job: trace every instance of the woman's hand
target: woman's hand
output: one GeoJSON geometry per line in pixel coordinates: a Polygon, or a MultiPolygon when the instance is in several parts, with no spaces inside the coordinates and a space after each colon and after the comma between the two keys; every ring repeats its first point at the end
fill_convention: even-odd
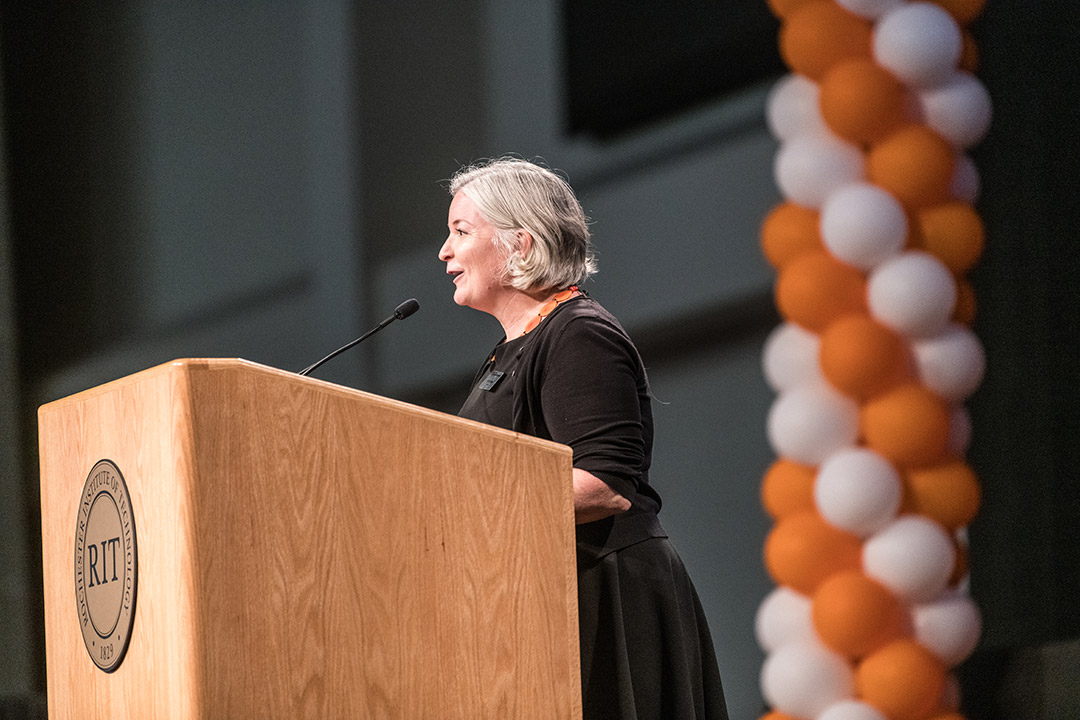
{"type": "Polygon", "coordinates": [[[630,501],[615,491],[601,479],[589,472],[578,468],[573,469],[575,521],[580,524],[602,519],[609,516],[625,511],[631,507],[630,501]]]}

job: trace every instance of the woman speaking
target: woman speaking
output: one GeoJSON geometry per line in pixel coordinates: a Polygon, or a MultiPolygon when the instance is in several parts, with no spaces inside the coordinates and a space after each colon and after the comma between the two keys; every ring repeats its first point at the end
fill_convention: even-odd
{"type": "Polygon", "coordinates": [[[658,519],[662,499],[649,481],[653,428],[648,380],[638,352],[619,322],[580,287],[596,270],[586,218],[570,186],[552,171],[522,159],[504,158],[463,168],[451,180],[447,239],[438,253],[454,283],[454,302],[495,316],[505,335],[485,359],[458,415],[568,445],[573,451],[573,477],[576,526],[581,660],[584,719],[727,719],[721,682],[706,620],[692,582],[658,519]]]}

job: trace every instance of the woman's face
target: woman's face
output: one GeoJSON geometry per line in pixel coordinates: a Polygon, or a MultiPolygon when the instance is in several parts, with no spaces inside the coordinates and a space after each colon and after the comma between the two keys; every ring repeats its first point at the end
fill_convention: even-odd
{"type": "Polygon", "coordinates": [[[464,192],[459,191],[451,202],[448,215],[449,234],[439,252],[438,258],[445,262],[447,274],[451,275],[455,286],[454,301],[458,304],[491,313],[498,305],[497,300],[510,289],[503,281],[507,261],[493,241],[496,228],[483,218],[475,205],[464,192]]]}

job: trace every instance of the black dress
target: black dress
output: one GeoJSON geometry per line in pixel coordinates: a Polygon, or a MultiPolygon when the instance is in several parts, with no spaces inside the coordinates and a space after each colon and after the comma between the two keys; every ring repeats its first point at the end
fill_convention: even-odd
{"type": "Polygon", "coordinates": [[[476,375],[472,390],[458,415],[569,445],[573,451],[573,465],[594,474],[631,502],[630,510],[605,519],[577,526],[578,589],[584,719],[658,719],[708,718],[726,720],[728,716],[715,655],[703,610],[688,574],[657,518],[662,499],[648,482],[653,432],[649,387],[644,367],[634,346],[616,319],[595,301],[583,296],[564,301],[528,335],[499,344],[476,375]]]}

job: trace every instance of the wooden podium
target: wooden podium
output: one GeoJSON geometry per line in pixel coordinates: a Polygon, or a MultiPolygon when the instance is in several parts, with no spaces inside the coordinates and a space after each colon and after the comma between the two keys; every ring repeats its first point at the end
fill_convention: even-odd
{"type": "Polygon", "coordinates": [[[43,406],[39,412],[48,709],[50,718],[406,718],[581,718],[581,708],[570,448],[241,360],[177,360],[43,406]],[[118,474],[127,490],[121,498],[114,491],[118,474]],[[125,647],[118,640],[125,621],[130,623],[125,647]],[[118,531],[100,529],[119,518],[118,531]]]}

